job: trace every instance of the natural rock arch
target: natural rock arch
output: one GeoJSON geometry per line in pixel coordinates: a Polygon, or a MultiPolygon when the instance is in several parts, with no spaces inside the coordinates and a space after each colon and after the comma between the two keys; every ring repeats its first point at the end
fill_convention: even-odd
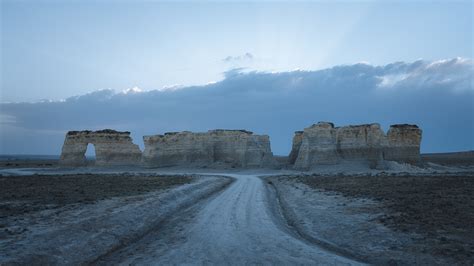
{"type": "Polygon", "coordinates": [[[107,129],[103,130],[95,131],[69,131],[66,135],[65,141],[62,150],[60,161],[61,165],[77,166],[81,166],[86,164],[85,154],[89,143],[94,146],[96,156],[95,165],[101,166],[116,165],[134,165],[139,163],[141,158],[141,152],[137,144],[133,144],[130,132],[123,132],[107,129]]]}
{"type": "Polygon", "coordinates": [[[95,144],[91,143],[88,143],[87,146],[85,154],[86,160],[86,161],[87,166],[93,166],[95,165],[96,157],[96,149],[95,144]]]}

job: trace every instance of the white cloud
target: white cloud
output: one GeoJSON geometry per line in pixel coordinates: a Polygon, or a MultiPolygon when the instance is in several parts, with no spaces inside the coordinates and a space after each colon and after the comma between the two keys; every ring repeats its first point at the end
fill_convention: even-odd
{"type": "Polygon", "coordinates": [[[164,86],[160,89],[157,90],[159,91],[174,91],[185,88],[183,85],[179,84],[171,84],[173,85],[168,85],[164,86]]]}
{"type": "Polygon", "coordinates": [[[387,88],[392,88],[400,82],[404,80],[408,77],[408,74],[392,74],[388,75],[380,76],[381,81],[378,85],[378,87],[387,88]]]}
{"type": "Polygon", "coordinates": [[[473,77],[472,60],[464,58],[453,58],[455,59],[441,60],[430,62],[419,60],[411,64],[398,64],[396,68],[389,68],[381,73],[381,75],[377,77],[381,80],[377,87],[386,88],[406,88],[413,89],[428,88],[445,87],[452,91],[457,91],[474,90],[473,85],[468,83],[473,77]]]}
{"type": "Polygon", "coordinates": [[[106,126],[120,130],[128,130],[133,133],[137,144],[142,144],[141,136],[179,130],[203,131],[214,128],[241,128],[270,135],[273,151],[277,154],[283,154],[289,151],[293,132],[318,121],[329,120],[339,125],[378,122],[386,127],[393,123],[417,123],[424,129],[422,149],[426,151],[440,151],[474,149],[472,138],[474,134],[474,92],[472,80],[474,76],[472,60],[461,58],[455,58],[450,60],[428,61],[419,60],[412,63],[398,62],[382,66],[363,64],[345,65],[316,71],[258,72],[240,68],[227,71],[223,80],[200,86],[187,87],[175,85],[158,90],[144,90],[133,88],[122,92],[106,89],[68,98],[62,101],[48,101],[32,103],[4,103],[0,105],[2,120],[8,122],[10,130],[1,132],[2,153],[17,153],[29,146],[24,152],[39,153],[59,153],[64,133],[54,137],[44,133],[86,129],[98,129],[106,126]],[[26,137],[23,132],[31,132],[26,137]],[[54,145],[45,145],[52,141],[54,145]]]}
{"type": "Polygon", "coordinates": [[[136,86],[135,87],[123,90],[122,93],[125,94],[131,94],[142,93],[143,91],[143,90],[136,86]]]}

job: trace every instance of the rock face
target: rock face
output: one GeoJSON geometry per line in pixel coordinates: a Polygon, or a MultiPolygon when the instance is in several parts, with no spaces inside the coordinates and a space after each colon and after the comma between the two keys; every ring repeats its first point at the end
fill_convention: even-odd
{"type": "Polygon", "coordinates": [[[383,159],[384,148],[386,145],[386,137],[379,124],[373,123],[375,124],[370,124],[341,127],[337,128],[337,152],[340,158],[344,160],[360,160],[369,161],[370,167],[375,168],[383,159]]]}
{"type": "Polygon", "coordinates": [[[289,157],[290,164],[294,161],[294,168],[297,169],[307,170],[317,165],[328,164],[336,164],[342,161],[364,161],[369,163],[370,167],[374,168],[380,165],[385,160],[392,160],[402,162],[415,163],[420,160],[420,145],[422,132],[416,125],[392,125],[386,136],[378,123],[352,126],[336,127],[331,123],[327,122],[320,122],[304,129],[303,133],[299,132],[295,133],[293,140],[293,147],[289,157]]]}
{"type": "Polygon", "coordinates": [[[85,155],[86,150],[89,143],[93,144],[95,148],[96,158],[95,164],[99,166],[120,165],[135,165],[140,162],[141,152],[138,145],[133,144],[130,132],[121,132],[109,129],[94,131],[69,131],[66,136],[62,150],[60,161],[60,165],[75,166],[85,165],[86,162],[85,155]]]}
{"type": "Polygon", "coordinates": [[[295,163],[298,156],[299,151],[302,143],[303,137],[303,131],[296,131],[292,142],[292,149],[289,155],[288,161],[290,165],[295,163]]]}
{"type": "Polygon", "coordinates": [[[232,167],[268,167],[273,165],[273,155],[270,148],[269,136],[263,135],[255,135],[251,132],[243,130],[211,130],[205,133],[194,133],[190,131],[166,133],[164,135],[144,136],[145,149],[143,153],[142,161],[145,165],[158,167],[169,166],[211,166],[224,165],[232,167]]]}
{"type": "MultiPolygon", "coordinates": [[[[89,143],[94,145],[96,153],[96,165],[100,166],[123,165],[136,165],[142,163],[147,166],[160,167],[172,166],[223,167],[234,167],[255,168],[276,166],[276,161],[271,151],[269,137],[265,135],[255,135],[251,132],[244,130],[212,130],[202,133],[195,133],[187,131],[166,133],[163,135],[143,136],[145,148],[143,155],[138,146],[133,143],[129,132],[123,132],[107,129],[98,131],[71,131],[66,134],[60,161],[60,165],[77,166],[86,165],[85,152],[89,143]]],[[[302,130],[294,133],[292,149],[287,161],[296,169],[307,170],[315,166],[325,164],[336,164],[343,161],[361,161],[368,162],[371,167],[378,167],[386,160],[411,163],[416,163],[420,161],[420,147],[422,132],[417,126],[404,124],[392,125],[386,136],[382,130],[379,124],[372,124],[338,127],[329,122],[320,122],[302,130]]]]}
{"type": "Polygon", "coordinates": [[[385,150],[384,155],[384,159],[394,161],[412,163],[418,163],[420,160],[420,146],[422,135],[422,131],[417,125],[399,124],[397,125],[392,125],[387,133],[388,145],[385,150]]]}
{"type": "Polygon", "coordinates": [[[332,123],[325,122],[321,122],[304,129],[302,139],[297,158],[295,162],[295,168],[300,169],[309,169],[311,165],[320,164],[334,164],[338,162],[337,148],[336,141],[337,141],[336,130],[332,123]]]}

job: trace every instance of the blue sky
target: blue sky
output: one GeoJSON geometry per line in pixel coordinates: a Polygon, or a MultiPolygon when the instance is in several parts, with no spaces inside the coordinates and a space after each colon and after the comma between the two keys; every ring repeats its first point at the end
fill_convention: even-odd
{"type": "Polygon", "coordinates": [[[196,85],[221,80],[223,72],[233,67],[246,67],[263,71],[314,70],[345,64],[364,62],[379,65],[398,61],[435,60],[459,57],[472,58],[473,13],[471,1],[460,2],[452,1],[439,2],[425,1],[355,1],[280,2],[242,3],[190,2],[170,3],[155,1],[120,1],[116,3],[109,1],[2,1],[2,102],[58,99],[106,88],[122,90],[136,86],[148,90],[177,85],[196,85]],[[228,56],[238,57],[246,53],[253,55],[253,60],[222,61],[228,56]]]}
{"type": "Polygon", "coordinates": [[[473,1],[324,1],[302,2],[211,2],[181,1],[177,3],[153,1],[1,1],[0,153],[59,154],[64,135],[69,130],[109,128],[132,131],[136,143],[142,145],[141,136],[179,130],[204,131],[215,128],[243,128],[270,136],[273,150],[277,155],[290,152],[292,133],[319,121],[332,121],[339,125],[378,122],[386,129],[392,123],[417,123],[425,130],[421,151],[430,152],[474,149],[473,20],[473,1]]]}

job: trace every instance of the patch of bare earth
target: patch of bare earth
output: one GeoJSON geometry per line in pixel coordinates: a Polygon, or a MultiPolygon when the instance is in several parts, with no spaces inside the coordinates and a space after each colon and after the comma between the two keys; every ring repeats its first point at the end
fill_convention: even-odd
{"type": "Polygon", "coordinates": [[[92,203],[102,200],[114,197],[132,196],[158,190],[163,190],[175,186],[190,183],[193,177],[183,176],[132,175],[122,174],[118,175],[112,174],[76,174],[74,175],[40,175],[0,177],[0,219],[10,216],[21,215],[37,211],[54,208],[62,207],[66,205],[92,203]]]}
{"type": "Polygon", "coordinates": [[[0,177],[0,265],[75,265],[90,264],[98,258],[114,250],[139,240],[145,235],[159,227],[161,223],[176,213],[221,190],[231,183],[233,179],[216,176],[138,174],[123,173],[117,174],[32,175],[26,176],[0,177]]]}
{"type": "Polygon", "coordinates": [[[338,192],[349,198],[369,198],[381,202],[386,211],[384,215],[377,218],[379,222],[397,231],[419,233],[424,237],[415,241],[415,245],[404,248],[431,255],[448,258],[462,264],[471,265],[474,261],[474,173],[463,174],[411,175],[348,176],[296,176],[290,178],[305,184],[314,189],[326,191],[338,192]]]}

